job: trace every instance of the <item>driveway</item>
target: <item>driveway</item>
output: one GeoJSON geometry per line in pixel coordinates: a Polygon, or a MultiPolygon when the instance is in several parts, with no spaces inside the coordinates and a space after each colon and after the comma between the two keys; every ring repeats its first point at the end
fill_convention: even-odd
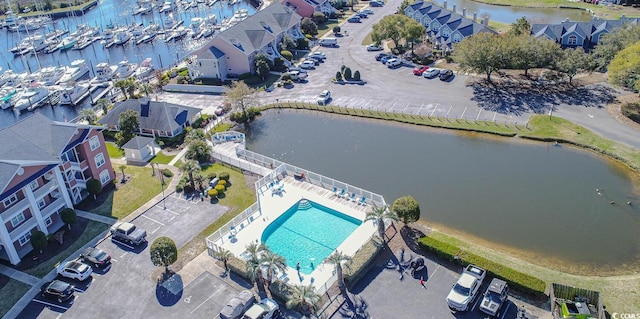
{"type": "Polygon", "coordinates": [[[106,269],[95,269],[92,277],[83,283],[71,281],[77,288],[76,297],[72,304],[58,304],[37,296],[20,314],[19,318],[57,318],[61,313],[66,318],[209,318],[214,309],[220,310],[230,295],[236,290],[211,274],[205,273],[190,283],[184,283],[179,275],[175,275],[170,279],[161,285],[157,285],[153,275],[159,273],[156,267],[151,264],[148,246],[158,237],[167,236],[173,239],[178,247],[183,245],[224,213],[229,208],[204,201],[186,199],[177,194],[167,197],[165,204],[160,202],[132,221],[136,226],[147,230],[148,243],[135,248],[108,238],[96,246],[112,256],[112,265],[106,269]]]}

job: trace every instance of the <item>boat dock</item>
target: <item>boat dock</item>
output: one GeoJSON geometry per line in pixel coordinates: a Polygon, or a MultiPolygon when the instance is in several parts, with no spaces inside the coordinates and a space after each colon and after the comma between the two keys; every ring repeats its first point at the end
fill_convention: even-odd
{"type": "MultiPolygon", "coordinates": [[[[112,82],[105,82],[108,83],[107,87],[103,90],[94,98],[92,98],[91,105],[96,105],[100,99],[101,99],[106,95],[113,89],[113,85],[112,82]]],[[[101,84],[99,85],[98,85],[91,86],[95,88],[96,89],[99,87],[104,87],[101,82],[101,84]]]]}
{"type": "MultiPolygon", "coordinates": [[[[56,91],[49,93],[45,98],[41,99],[41,100],[31,104],[30,106],[25,109],[28,111],[32,111],[46,104],[55,105],[60,101],[59,93],[56,91]]],[[[13,109],[15,113],[20,113],[20,110],[13,109]]]]}

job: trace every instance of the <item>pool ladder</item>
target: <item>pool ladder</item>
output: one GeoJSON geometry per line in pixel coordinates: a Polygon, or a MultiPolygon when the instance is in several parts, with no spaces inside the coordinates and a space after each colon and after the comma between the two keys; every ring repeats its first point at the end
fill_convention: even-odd
{"type": "Polygon", "coordinates": [[[303,199],[299,201],[298,206],[298,210],[306,210],[312,207],[312,205],[308,200],[304,199],[303,199]]]}

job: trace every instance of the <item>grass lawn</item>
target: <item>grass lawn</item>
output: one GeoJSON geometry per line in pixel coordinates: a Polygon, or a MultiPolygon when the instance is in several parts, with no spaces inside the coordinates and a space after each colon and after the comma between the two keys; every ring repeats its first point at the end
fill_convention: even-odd
{"type": "Polygon", "coordinates": [[[125,156],[124,151],[118,148],[118,147],[115,143],[111,142],[106,142],[106,147],[110,158],[114,158],[119,159],[125,156]]]}
{"type": "MultiPolygon", "coordinates": [[[[130,179],[124,184],[118,184],[116,190],[111,190],[104,202],[97,207],[91,209],[91,212],[120,219],[126,216],[141,206],[155,196],[161,192],[161,188],[160,179],[156,176],[152,176],[151,168],[146,167],[126,166],[125,173],[130,179]]],[[[119,182],[121,178],[120,170],[116,168],[117,175],[115,180],[119,182]]],[[[171,178],[164,177],[165,183],[168,184],[171,178]]],[[[85,200],[93,200],[89,198],[85,200]]]]}
{"type": "Polygon", "coordinates": [[[179,269],[206,249],[205,239],[214,232],[252,204],[256,202],[256,198],[255,191],[247,186],[245,180],[244,176],[238,169],[225,166],[218,163],[203,168],[203,176],[212,173],[229,172],[231,185],[225,193],[225,197],[220,199],[216,205],[223,205],[231,208],[217,220],[202,231],[189,242],[179,249],[179,259],[175,266],[179,269]]]}
{"type": "Polygon", "coordinates": [[[155,157],[151,160],[152,163],[167,164],[176,156],[174,155],[165,155],[162,151],[158,153],[157,153],[155,157]]]}
{"type": "Polygon", "coordinates": [[[3,317],[14,305],[14,304],[32,287],[21,282],[11,279],[2,279],[9,281],[0,288],[0,317],[3,317]]]}
{"type": "Polygon", "coordinates": [[[618,5],[610,6],[596,5],[579,1],[555,0],[482,0],[478,2],[507,6],[522,7],[548,7],[553,8],[564,7],[590,9],[601,19],[619,19],[621,15],[625,15],[628,17],[636,17],[640,16],[640,9],[636,8],[618,5]]]}
{"type": "Polygon", "coordinates": [[[214,127],[209,133],[214,134],[220,132],[224,132],[228,131],[232,126],[233,128],[233,124],[228,122],[222,122],[214,127]]]}
{"type": "Polygon", "coordinates": [[[55,268],[56,264],[64,260],[81,247],[101,233],[108,229],[110,225],[90,220],[89,220],[82,234],[70,245],[56,256],[45,261],[30,269],[24,270],[27,273],[37,277],[42,278],[55,268]]]}

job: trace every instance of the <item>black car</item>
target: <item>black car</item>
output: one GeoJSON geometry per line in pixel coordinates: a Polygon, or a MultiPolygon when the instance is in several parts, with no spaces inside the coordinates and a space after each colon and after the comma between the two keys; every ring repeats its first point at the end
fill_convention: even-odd
{"type": "Polygon", "coordinates": [[[80,254],[80,258],[89,263],[94,265],[99,268],[107,266],[111,260],[111,256],[105,252],[97,248],[93,247],[89,247],[80,254]]]}
{"type": "Polygon", "coordinates": [[[375,56],[376,61],[380,61],[384,58],[389,56],[389,54],[385,53],[380,53],[375,56]]]}
{"type": "Polygon", "coordinates": [[[56,300],[60,303],[68,301],[74,297],[74,286],[70,284],[63,281],[57,280],[52,280],[54,281],[48,282],[41,286],[41,296],[50,298],[56,300]]]}
{"type": "Polygon", "coordinates": [[[439,76],[440,80],[444,81],[449,79],[449,78],[453,77],[453,71],[447,69],[443,69],[442,71],[441,69],[439,76]]]}
{"type": "Polygon", "coordinates": [[[368,18],[368,15],[366,13],[361,12],[359,13],[358,13],[355,15],[363,19],[368,18]]]}

